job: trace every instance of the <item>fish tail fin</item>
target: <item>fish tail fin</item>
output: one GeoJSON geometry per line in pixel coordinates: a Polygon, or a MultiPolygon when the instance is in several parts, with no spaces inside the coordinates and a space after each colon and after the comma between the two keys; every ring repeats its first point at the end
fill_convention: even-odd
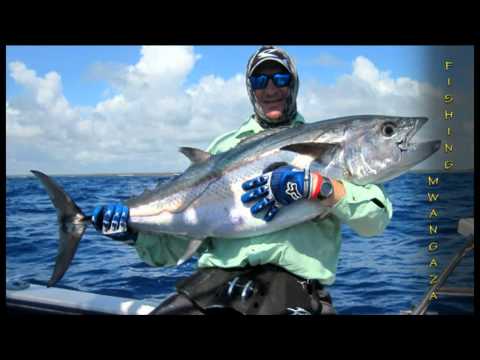
{"type": "Polygon", "coordinates": [[[46,190],[57,212],[59,231],[59,246],[53,273],[47,284],[47,287],[53,286],[62,278],[72,261],[78,246],[79,242],[83,235],[89,223],[91,222],[90,217],[84,215],[80,209],[70,197],[53,179],[39,171],[31,170],[32,173],[39,179],[46,190]]]}

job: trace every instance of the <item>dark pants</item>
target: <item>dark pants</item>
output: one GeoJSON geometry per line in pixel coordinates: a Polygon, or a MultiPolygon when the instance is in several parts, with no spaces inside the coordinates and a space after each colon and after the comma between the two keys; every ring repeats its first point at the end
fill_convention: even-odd
{"type": "Polygon", "coordinates": [[[306,280],[292,274],[277,266],[271,265],[261,265],[261,266],[225,269],[221,268],[202,268],[189,277],[177,283],[177,293],[168,298],[150,314],[165,315],[188,314],[193,315],[216,314],[272,315],[318,315],[335,314],[330,295],[318,281],[306,280]]]}

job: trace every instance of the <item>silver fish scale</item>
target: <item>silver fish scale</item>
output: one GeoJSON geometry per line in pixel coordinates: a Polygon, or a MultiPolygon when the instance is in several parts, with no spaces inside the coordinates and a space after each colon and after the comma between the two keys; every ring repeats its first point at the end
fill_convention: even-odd
{"type": "Polygon", "coordinates": [[[192,234],[207,236],[231,238],[239,238],[268,233],[289,227],[301,221],[306,221],[322,214],[325,210],[316,202],[304,201],[305,204],[298,206],[291,205],[289,211],[280,212],[273,222],[268,223],[263,220],[264,212],[259,213],[256,217],[251,215],[250,208],[251,204],[243,204],[240,199],[243,192],[241,185],[246,181],[260,174],[265,167],[273,160],[287,160],[295,154],[289,154],[285,156],[273,156],[261,159],[244,167],[235,169],[211,184],[207,190],[197,199],[191,205],[186,212],[195,213],[198,223],[189,223],[189,217],[181,214],[175,214],[176,229],[185,231],[186,223],[190,228],[192,234]]]}
{"type": "MultiPolygon", "coordinates": [[[[243,204],[240,199],[243,192],[241,185],[246,181],[260,174],[270,163],[280,161],[291,162],[297,155],[293,153],[280,151],[258,159],[242,167],[237,167],[223,176],[210,182],[206,189],[185,210],[166,216],[161,215],[154,219],[132,218],[130,225],[138,229],[152,233],[166,233],[199,237],[206,237],[211,236],[215,237],[238,238],[263,234],[292,226],[301,220],[306,221],[324,213],[325,209],[315,202],[307,202],[297,205],[293,204],[289,212],[280,212],[273,223],[266,223],[263,219],[264,212],[255,217],[251,215],[250,208],[251,204],[243,204]]],[[[191,191],[198,193],[197,189],[191,191]]]]}

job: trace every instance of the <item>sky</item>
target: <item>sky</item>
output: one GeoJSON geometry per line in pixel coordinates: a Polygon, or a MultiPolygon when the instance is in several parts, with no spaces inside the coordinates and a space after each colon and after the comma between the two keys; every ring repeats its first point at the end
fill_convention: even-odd
{"type": "MultiPolygon", "coordinates": [[[[252,112],[245,85],[245,67],[248,59],[258,46],[8,46],[6,53],[6,165],[7,175],[27,174],[31,168],[54,174],[160,172],[183,171],[190,162],[177,150],[181,145],[204,149],[217,137],[240,126],[252,112]]],[[[445,159],[454,159],[457,169],[473,168],[473,47],[391,46],[284,46],[277,44],[292,56],[296,63],[300,79],[300,88],[297,102],[300,113],[310,122],[347,115],[374,114],[406,116],[428,116],[430,120],[417,136],[419,140],[441,139],[454,144],[456,151],[447,155],[440,151],[417,167],[421,169],[439,169],[445,159]],[[448,106],[458,114],[450,124],[441,119],[445,106],[441,99],[447,91],[455,95],[455,103],[448,106]],[[448,57],[456,61],[449,73],[454,79],[453,87],[446,87],[447,74],[442,67],[442,60],[448,57]],[[446,137],[446,126],[454,128],[453,136],[446,137]]]]}

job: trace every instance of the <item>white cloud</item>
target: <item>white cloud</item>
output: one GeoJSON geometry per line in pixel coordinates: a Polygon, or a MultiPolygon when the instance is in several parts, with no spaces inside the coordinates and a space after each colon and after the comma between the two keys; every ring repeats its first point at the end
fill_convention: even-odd
{"type": "Polygon", "coordinates": [[[34,70],[28,69],[22,62],[12,62],[9,66],[11,74],[15,81],[29,90],[32,94],[37,106],[49,109],[52,113],[61,114],[70,109],[68,103],[62,94],[62,89],[61,78],[59,74],[55,72],[50,72],[46,74],[44,78],[38,77],[34,70]]]}
{"type": "MultiPolygon", "coordinates": [[[[193,146],[204,148],[216,137],[227,131],[235,129],[253,111],[246,92],[244,76],[240,73],[228,79],[211,74],[203,77],[196,83],[186,88],[185,82],[201,55],[196,54],[192,46],[146,46],[141,48],[138,63],[125,66],[96,64],[112,87],[94,107],[81,107],[69,103],[63,93],[61,76],[53,71],[41,76],[20,61],[9,63],[10,76],[27,90],[23,95],[7,101],[7,173],[24,173],[30,168],[51,165],[56,173],[181,171],[190,163],[176,150],[180,146],[193,146]],[[35,159],[29,160],[28,154],[39,154],[35,159]]],[[[355,59],[351,73],[340,76],[335,84],[327,86],[314,81],[302,83],[298,100],[299,109],[309,122],[340,116],[372,113],[392,115],[436,116],[430,105],[440,92],[427,84],[405,77],[393,78],[389,72],[380,70],[367,58],[360,56],[355,59]]]]}
{"type": "Polygon", "coordinates": [[[404,77],[393,79],[388,71],[381,71],[367,58],[360,56],[354,60],[352,65],[353,69],[351,74],[347,74],[340,76],[334,85],[323,85],[310,81],[300,90],[298,102],[300,111],[309,119],[313,121],[340,116],[360,114],[377,114],[407,116],[427,116],[431,110],[432,99],[439,96],[439,92],[429,85],[404,77]]]}
{"type": "Polygon", "coordinates": [[[141,59],[136,65],[129,67],[128,77],[142,77],[144,81],[152,83],[159,79],[177,78],[181,79],[185,78],[192,69],[196,60],[200,59],[201,55],[194,53],[193,47],[157,46],[144,46],[141,50],[141,59]]]}
{"type": "MultiPolygon", "coordinates": [[[[64,163],[59,172],[99,171],[103,172],[128,171],[158,171],[181,170],[189,163],[177,150],[178,146],[191,145],[205,148],[213,138],[237,126],[251,113],[242,75],[237,75],[230,79],[224,79],[211,75],[200,79],[198,83],[188,88],[182,86],[201,55],[195,53],[193,47],[146,46],[141,48],[139,61],[135,64],[121,67],[116,64],[111,72],[106,71],[107,79],[112,87],[111,96],[88,108],[70,105],[63,95],[61,76],[55,72],[50,72],[42,77],[19,61],[9,64],[10,76],[27,90],[24,96],[13,99],[7,103],[7,123],[8,153],[7,166],[21,163],[26,167],[25,162],[14,161],[20,147],[30,146],[32,149],[41,146],[50,157],[64,163]],[[35,141],[28,144],[21,139],[28,138],[35,141]]],[[[15,173],[28,171],[16,168],[9,171],[15,173]]],[[[106,69],[107,65],[97,64],[97,69],[106,69]]]]}
{"type": "MultiPolygon", "coordinates": [[[[180,89],[186,78],[193,68],[195,64],[202,56],[194,53],[193,47],[189,46],[143,46],[140,52],[140,59],[136,64],[123,67],[119,66],[113,66],[109,72],[107,69],[107,77],[118,92],[122,93],[127,100],[137,99],[139,95],[156,98],[168,95],[180,89]]],[[[99,67],[104,69],[107,65],[99,67]]]]}

